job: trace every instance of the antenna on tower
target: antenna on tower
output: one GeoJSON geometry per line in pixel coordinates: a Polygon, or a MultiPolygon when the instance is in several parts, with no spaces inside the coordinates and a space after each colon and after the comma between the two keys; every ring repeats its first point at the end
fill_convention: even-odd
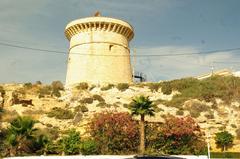
{"type": "Polygon", "coordinates": [[[96,11],[98,12],[95,12],[94,16],[96,17],[100,17],[101,15],[100,11],[96,11]]]}

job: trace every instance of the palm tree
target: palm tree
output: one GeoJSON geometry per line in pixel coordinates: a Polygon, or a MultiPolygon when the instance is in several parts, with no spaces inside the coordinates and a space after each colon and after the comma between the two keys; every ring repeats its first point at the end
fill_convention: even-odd
{"type": "Polygon", "coordinates": [[[141,96],[136,97],[134,98],[132,104],[131,102],[130,109],[131,113],[134,117],[135,114],[136,116],[140,115],[140,153],[143,154],[144,154],[145,148],[145,116],[153,116],[155,115],[154,106],[152,102],[152,101],[149,100],[149,97],[146,97],[141,95],[141,96]]]}
{"type": "Polygon", "coordinates": [[[10,156],[12,156],[16,155],[17,152],[25,151],[31,151],[32,142],[34,138],[33,133],[36,129],[33,128],[36,121],[33,120],[29,117],[18,117],[15,119],[10,123],[10,127],[8,127],[7,143],[11,146],[10,151],[10,156]]]}

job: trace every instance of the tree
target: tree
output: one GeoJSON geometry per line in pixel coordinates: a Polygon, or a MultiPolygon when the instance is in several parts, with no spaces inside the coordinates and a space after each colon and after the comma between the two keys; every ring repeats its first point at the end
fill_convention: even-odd
{"type": "Polygon", "coordinates": [[[17,154],[18,153],[27,152],[31,152],[32,150],[33,143],[34,139],[33,132],[37,130],[34,128],[33,128],[36,121],[33,120],[29,117],[25,117],[25,116],[23,117],[18,117],[15,119],[10,123],[10,127],[8,127],[7,134],[7,144],[10,145],[10,151],[9,149],[10,155],[11,156],[13,156],[17,154]]]}
{"type": "Polygon", "coordinates": [[[152,101],[149,100],[149,97],[141,96],[139,96],[134,98],[132,104],[131,102],[130,109],[131,113],[134,117],[135,114],[136,116],[140,115],[140,153],[143,154],[145,150],[145,116],[153,116],[155,115],[154,106],[152,102],[152,101]]]}
{"type": "Polygon", "coordinates": [[[137,147],[139,144],[138,140],[139,142],[138,126],[137,122],[132,119],[131,115],[125,112],[104,112],[100,113],[97,113],[92,116],[94,116],[89,124],[89,131],[91,135],[91,136],[96,143],[97,148],[99,153],[104,154],[121,154],[125,153],[126,154],[134,153],[137,151],[137,147]]]}
{"type": "Polygon", "coordinates": [[[190,116],[184,117],[175,117],[171,115],[170,115],[166,117],[165,122],[161,127],[161,137],[160,139],[164,141],[157,148],[161,149],[164,153],[169,154],[200,154],[204,151],[206,147],[206,143],[205,143],[199,126],[190,116]]]}
{"type": "Polygon", "coordinates": [[[214,135],[216,135],[215,138],[215,142],[217,145],[217,146],[221,147],[223,152],[225,152],[225,151],[228,147],[232,146],[233,140],[234,138],[232,134],[227,131],[221,131],[223,132],[219,132],[214,135]]]}

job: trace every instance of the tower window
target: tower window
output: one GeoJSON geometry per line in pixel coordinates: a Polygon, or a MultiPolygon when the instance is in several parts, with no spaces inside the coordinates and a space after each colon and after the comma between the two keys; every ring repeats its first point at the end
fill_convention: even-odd
{"type": "Polygon", "coordinates": [[[114,45],[110,44],[109,47],[109,51],[111,51],[111,50],[114,45]]]}

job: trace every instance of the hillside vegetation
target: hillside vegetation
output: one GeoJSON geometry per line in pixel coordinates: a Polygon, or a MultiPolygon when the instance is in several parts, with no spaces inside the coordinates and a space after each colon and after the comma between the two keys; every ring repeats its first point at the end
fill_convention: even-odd
{"type": "MultiPolygon", "coordinates": [[[[54,138],[58,138],[57,134],[61,134],[72,128],[79,132],[82,136],[87,136],[86,130],[86,126],[93,117],[95,113],[108,112],[128,112],[133,98],[140,95],[148,96],[150,100],[154,102],[156,115],[154,117],[146,117],[146,121],[150,122],[163,123],[165,118],[170,115],[181,117],[190,116],[194,118],[203,132],[208,132],[214,136],[215,132],[226,130],[230,132],[234,135],[233,147],[229,150],[237,152],[240,148],[240,101],[240,78],[228,76],[228,77],[214,76],[204,80],[199,80],[192,78],[181,79],[156,83],[148,83],[126,84],[127,83],[116,84],[96,85],[85,83],[81,83],[70,89],[65,90],[61,82],[56,81],[49,85],[45,85],[40,82],[34,84],[30,83],[20,84],[1,84],[0,91],[4,100],[0,101],[2,106],[0,110],[1,124],[2,131],[7,128],[10,122],[18,116],[29,116],[38,121],[36,127],[43,130],[47,133],[52,135],[54,138]]],[[[221,151],[215,145],[213,136],[210,143],[214,151],[221,151]]]]}

